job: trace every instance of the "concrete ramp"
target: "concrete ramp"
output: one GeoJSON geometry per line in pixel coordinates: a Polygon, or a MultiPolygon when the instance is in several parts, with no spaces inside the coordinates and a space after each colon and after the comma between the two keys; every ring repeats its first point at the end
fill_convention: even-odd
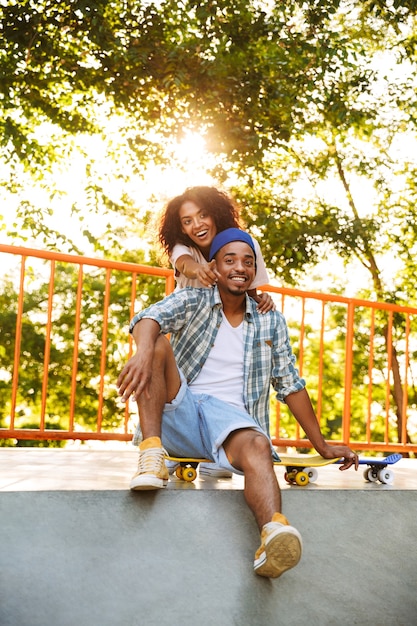
{"type": "Polygon", "coordinates": [[[409,626],[417,621],[417,490],[384,489],[326,490],[293,487],[283,492],[284,512],[300,531],[304,541],[304,555],[299,565],[275,581],[257,577],[252,570],[253,555],[259,544],[259,535],[253,519],[244,502],[242,490],[209,490],[176,488],[158,492],[131,493],[127,490],[97,491],[6,491],[0,494],[0,512],[2,545],[0,561],[0,626],[286,626],[393,626],[409,626]]]}

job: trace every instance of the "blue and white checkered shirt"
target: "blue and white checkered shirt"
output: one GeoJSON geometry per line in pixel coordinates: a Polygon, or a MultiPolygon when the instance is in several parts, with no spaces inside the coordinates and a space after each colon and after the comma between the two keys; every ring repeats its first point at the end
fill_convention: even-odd
{"type": "MultiPolygon", "coordinates": [[[[284,403],[287,395],[302,390],[306,385],[294,365],[295,359],[291,349],[286,321],[281,312],[271,311],[264,315],[260,314],[256,311],[256,302],[247,295],[244,322],[244,384],[243,399],[247,411],[261,428],[269,435],[269,395],[271,383],[275,390],[277,399],[284,403]]],[[[218,289],[196,288],[189,287],[172,293],[161,301],[147,308],[134,316],[130,324],[130,333],[136,323],[143,318],[151,318],[159,324],[163,334],[171,333],[171,342],[177,363],[189,383],[195,379],[203,366],[215,340],[222,318],[221,311],[222,305],[218,289]]]]}

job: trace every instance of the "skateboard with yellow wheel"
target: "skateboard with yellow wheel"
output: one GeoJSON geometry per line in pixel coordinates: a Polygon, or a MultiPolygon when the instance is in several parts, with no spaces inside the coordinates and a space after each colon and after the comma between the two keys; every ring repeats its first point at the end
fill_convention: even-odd
{"type": "MultiPolygon", "coordinates": [[[[322,466],[334,463],[340,460],[339,458],[327,459],[319,455],[286,455],[280,454],[280,461],[273,462],[276,465],[284,465],[286,469],[284,477],[289,484],[303,486],[316,481],[318,476],[318,472],[316,468],[322,466]]],[[[176,477],[187,482],[193,482],[197,476],[197,470],[199,463],[212,463],[209,459],[187,458],[166,456],[167,460],[178,463],[178,467],[175,470],[176,477]]]]}
{"type": "Polygon", "coordinates": [[[187,482],[192,482],[196,479],[197,475],[197,469],[200,462],[209,463],[213,462],[207,459],[175,457],[174,456],[166,455],[166,460],[176,463],[179,463],[175,470],[175,474],[178,479],[183,480],[187,482]]]}
{"type": "Polygon", "coordinates": [[[275,462],[274,464],[279,466],[284,465],[286,469],[284,476],[286,482],[293,485],[304,486],[310,483],[316,482],[318,475],[317,467],[323,466],[338,462],[341,458],[326,459],[320,455],[293,455],[279,454],[280,458],[280,462],[275,462]]]}

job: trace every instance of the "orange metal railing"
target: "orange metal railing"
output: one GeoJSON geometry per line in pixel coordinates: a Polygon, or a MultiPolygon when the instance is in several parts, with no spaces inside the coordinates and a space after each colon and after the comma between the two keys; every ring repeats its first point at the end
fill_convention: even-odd
{"type": "MultiPolygon", "coordinates": [[[[0,388],[3,410],[0,414],[0,438],[20,440],[131,440],[136,409],[121,405],[115,387],[117,373],[131,354],[132,346],[127,334],[127,325],[135,310],[174,290],[174,279],[172,270],[131,263],[111,261],[0,244],[4,283],[2,308],[3,322],[0,340],[0,388]]],[[[417,341],[417,309],[391,304],[342,297],[268,285],[265,289],[270,292],[287,319],[300,373],[304,376],[326,439],[345,442],[358,450],[417,452],[417,399],[413,384],[413,357],[417,341]]],[[[276,445],[310,449],[310,444],[284,406],[271,401],[273,441],[276,445]]]]}
{"type": "MultiPolygon", "coordinates": [[[[344,371],[340,381],[340,390],[343,394],[339,401],[341,422],[338,432],[340,437],[332,435],[332,441],[343,441],[358,450],[417,452],[416,389],[408,382],[413,379],[413,356],[415,352],[417,339],[417,309],[410,307],[333,295],[307,292],[295,289],[268,287],[268,291],[281,295],[281,307],[291,328],[295,324],[299,336],[293,333],[293,344],[297,345],[297,360],[300,373],[305,376],[310,393],[314,397],[317,416],[325,429],[329,418],[324,409],[325,403],[329,407],[328,384],[338,367],[344,371]],[[311,349],[311,328],[315,328],[315,359],[305,372],[304,364],[307,352],[311,349]],[[335,334],[343,341],[343,353],[334,354],[335,334]],[[336,334],[331,309],[337,309],[338,326],[336,334]],[[294,314],[294,308],[298,308],[298,313],[294,314]]],[[[309,447],[297,424],[289,435],[282,428],[282,406],[277,405],[277,416],[275,429],[275,444],[299,447],[309,447]]],[[[333,395],[336,387],[334,382],[329,388],[333,395]]]]}
{"type": "MultiPolygon", "coordinates": [[[[128,407],[117,407],[122,418],[116,428],[103,428],[103,408],[106,367],[107,336],[109,325],[109,313],[111,305],[111,279],[115,272],[125,275],[130,281],[129,298],[129,306],[124,318],[118,319],[116,323],[127,346],[126,359],[131,355],[131,342],[127,340],[126,326],[134,313],[137,294],[137,279],[140,275],[163,279],[165,283],[164,293],[170,293],[174,287],[174,278],[171,270],[130,263],[105,260],[18,247],[0,244],[0,253],[2,253],[2,267],[7,267],[6,255],[12,255],[19,260],[20,269],[14,275],[14,283],[16,287],[14,350],[11,380],[9,385],[3,385],[3,406],[9,406],[9,414],[2,418],[8,424],[0,426],[0,436],[4,438],[13,438],[23,440],[60,440],[65,439],[130,440],[132,436],[129,421],[130,416],[128,407]],[[54,323],[52,317],[56,298],[55,283],[56,269],[58,264],[78,268],[73,305],[73,329],[72,362],[66,414],[60,417],[64,427],[55,428],[48,426],[46,422],[48,391],[51,364],[50,355],[54,323]],[[44,347],[43,370],[41,392],[40,414],[34,417],[40,422],[36,428],[21,427],[21,423],[26,420],[30,406],[25,405],[25,398],[20,398],[20,405],[24,407],[19,412],[17,405],[19,393],[19,379],[25,366],[25,361],[22,357],[22,332],[25,316],[25,302],[29,293],[26,284],[33,268],[27,268],[29,259],[40,259],[42,264],[34,270],[46,276],[46,269],[49,264],[48,291],[46,311],[43,329],[44,347]],[[102,277],[103,307],[94,323],[100,327],[100,332],[93,335],[101,337],[101,348],[96,354],[100,364],[97,388],[97,414],[94,426],[91,430],[81,426],[77,414],[77,399],[80,394],[78,372],[80,357],[80,339],[86,269],[98,268],[105,273],[102,277]],[[5,396],[10,390],[10,402],[5,396]]],[[[6,379],[8,372],[3,355],[0,371],[6,379]]],[[[4,328],[1,333],[0,344],[6,350],[4,328]]],[[[114,406],[117,395],[114,386],[110,391],[114,406]]],[[[33,315],[40,315],[36,311],[33,315]]]]}

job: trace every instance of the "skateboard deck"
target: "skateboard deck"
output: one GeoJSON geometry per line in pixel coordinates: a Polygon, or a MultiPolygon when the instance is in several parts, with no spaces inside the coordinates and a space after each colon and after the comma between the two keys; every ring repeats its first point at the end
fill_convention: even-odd
{"type": "Polygon", "coordinates": [[[402,458],[402,454],[395,453],[385,457],[365,457],[359,458],[359,465],[367,465],[367,466],[363,473],[364,479],[368,482],[380,482],[384,484],[392,484],[394,479],[394,471],[387,466],[397,463],[402,458]]]}
{"type": "Polygon", "coordinates": [[[316,468],[338,462],[341,458],[326,459],[320,455],[301,455],[303,454],[292,455],[282,454],[278,453],[280,457],[280,461],[273,464],[278,465],[283,465],[287,468],[283,476],[287,483],[302,486],[306,486],[309,482],[314,483],[318,477],[318,472],[316,468]]]}
{"type": "MultiPolygon", "coordinates": [[[[318,470],[315,468],[334,463],[340,460],[339,458],[330,459],[326,459],[319,455],[295,455],[279,454],[280,460],[273,463],[278,466],[286,466],[284,477],[289,484],[304,486],[311,482],[316,482],[318,475],[318,470]]],[[[166,459],[179,464],[175,471],[177,478],[190,482],[194,481],[197,475],[197,468],[200,462],[211,463],[212,461],[202,458],[186,458],[170,456],[166,456],[166,459]]]]}

